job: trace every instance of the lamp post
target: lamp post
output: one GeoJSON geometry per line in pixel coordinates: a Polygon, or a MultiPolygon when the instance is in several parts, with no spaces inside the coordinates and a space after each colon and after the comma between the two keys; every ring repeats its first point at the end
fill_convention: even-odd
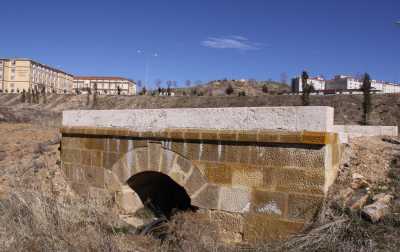
{"type": "Polygon", "coordinates": [[[145,59],[145,86],[148,85],[148,81],[150,73],[150,57],[157,57],[160,55],[156,52],[154,52],[149,55],[150,54],[145,54],[147,53],[143,50],[140,49],[136,51],[138,52],[136,53],[144,55],[145,59]]]}

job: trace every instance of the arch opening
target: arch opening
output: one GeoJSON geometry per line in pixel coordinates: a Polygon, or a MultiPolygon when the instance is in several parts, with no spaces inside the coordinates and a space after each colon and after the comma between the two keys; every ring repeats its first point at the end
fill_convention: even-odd
{"type": "Polygon", "coordinates": [[[168,176],[162,173],[153,171],[145,171],[132,176],[126,182],[132,190],[136,192],[145,207],[149,209],[157,218],[164,217],[170,219],[172,215],[178,211],[196,210],[198,208],[191,205],[191,199],[184,187],[181,186],[168,176]]]}

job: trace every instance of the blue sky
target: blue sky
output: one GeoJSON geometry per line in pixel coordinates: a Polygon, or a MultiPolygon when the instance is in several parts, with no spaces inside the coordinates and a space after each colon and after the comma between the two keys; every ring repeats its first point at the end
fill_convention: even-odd
{"type": "Polygon", "coordinates": [[[313,75],[322,74],[329,77],[337,73],[354,74],[368,72],[373,78],[400,82],[400,25],[394,25],[400,18],[400,0],[306,0],[282,0],[278,1],[258,0],[241,1],[237,0],[151,0],[143,1],[104,0],[25,1],[2,1],[0,12],[2,23],[0,31],[0,57],[29,57],[78,75],[117,75],[143,80],[147,78],[152,85],[156,79],[167,80],[177,80],[180,85],[187,79],[205,81],[226,78],[279,79],[284,71],[291,77],[306,68],[313,75]]]}

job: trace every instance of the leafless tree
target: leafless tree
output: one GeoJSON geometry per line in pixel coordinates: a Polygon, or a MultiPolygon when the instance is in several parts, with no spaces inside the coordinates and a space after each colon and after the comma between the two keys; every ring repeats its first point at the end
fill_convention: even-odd
{"type": "Polygon", "coordinates": [[[255,86],[257,84],[257,80],[253,78],[252,78],[248,80],[248,84],[255,86]]]}
{"type": "Polygon", "coordinates": [[[280,77],[281,83],[288,84],[288,76],[286,72],[282,72],[280,77]]]}
{"type": "Polygon", "coordinates": [[[186,87],[189,87],[187,88],[191,87],[192,83],[191,80],[186,80],[185,83],[186,87]]]}

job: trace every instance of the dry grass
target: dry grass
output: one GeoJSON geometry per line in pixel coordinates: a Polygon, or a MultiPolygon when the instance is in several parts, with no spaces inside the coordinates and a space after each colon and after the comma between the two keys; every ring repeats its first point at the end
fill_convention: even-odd
{"type": "MultiPolygon", "coordinates": [[[[0,231],[0,245],[3,251],[147,251],[136,244],[141,240],[146,240],[146,238],[131,237],[132,235],[120,233],[116,233],[114,226],[118,225],[117,219],[113,216],[102,206],[98,205],[94,202],[76,199],[72,201],[65,200],[55,197],[45,197],[39,193],[26,191],[19,191],[10,193],[8,198],[0,201],[0,222],[2,225],[0,231]]],[[[152,243],[148,242],[147,246],[152,243]]]]}
{"type": "Polygon", "coordinates": [[[158,251],[180,251],[184,252],[189,251],[213,251],[220,240],[216,224],[210,221],[206,214],[186,212],[188,213],[180,213],[173,217],[173,218],[167,225],[167,232],[168,234],[166,238],[158,249],[158,251]]]}

